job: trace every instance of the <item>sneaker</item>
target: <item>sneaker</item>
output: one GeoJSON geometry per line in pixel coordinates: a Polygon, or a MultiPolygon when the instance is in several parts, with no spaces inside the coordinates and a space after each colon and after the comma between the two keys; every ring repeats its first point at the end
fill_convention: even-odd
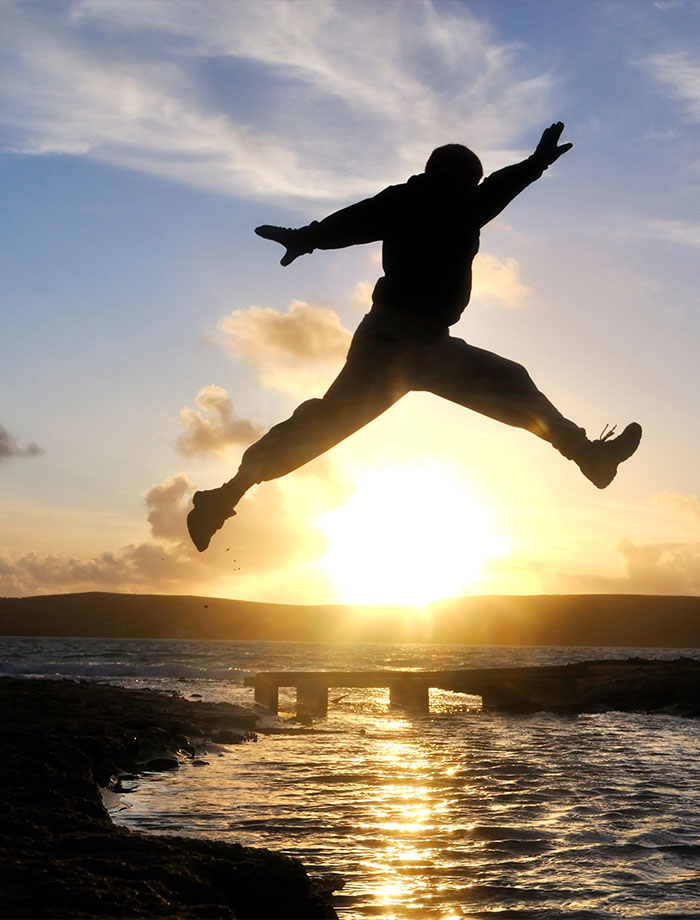
{"type": "Polygon", "coordinates": [[[604,429],[599,439],[587,442],[577,456],[573,458],[583,473],[597,488],[602,489],[608,486],[614,478],[617,472],[618,465],[629,458],[638,448],[642,434],[642,427],[637,423],[630,423],[618,437],[614,437],[615,427],[609,430],[604,429]]]}
{"type": "Polygon", "coordinates": [[[202,552],[208,548],[211,539],[215,532],[220,529],[228,518],[235,515],[229,495],[222,487],[213,490],[197,491],[193,497],[193,508],[187,516],[187,526],[189,534],[198,551],[202,552]]]}

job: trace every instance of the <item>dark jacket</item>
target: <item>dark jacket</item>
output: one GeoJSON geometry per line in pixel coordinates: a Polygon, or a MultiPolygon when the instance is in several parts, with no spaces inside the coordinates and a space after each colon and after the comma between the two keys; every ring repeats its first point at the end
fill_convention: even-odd
{"type": "Polygon", "coordinates": [[[542,175],[546,164],[532,156],[522,162],[497,171],[472,188],[461,188],[453,181],[423,173],[412,177],[402,185],[390,186],[375,196],[343,209],[301,230],[309,250],[338,248],[383,240],[382,262],[384,273],[374,288],[372,314],[379,313],[394,326],[429,337],[444,331],[459,319],[470,298],[472,281],[472,262],[479,248],[480,229],[502,211],[514,197],[542,175]]]}

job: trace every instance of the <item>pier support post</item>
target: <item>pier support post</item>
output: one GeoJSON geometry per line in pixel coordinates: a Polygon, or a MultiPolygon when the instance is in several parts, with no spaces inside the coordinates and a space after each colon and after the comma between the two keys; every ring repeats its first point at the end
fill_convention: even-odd
{"type": "Polygon", "coordinates": [[[278,705],[279,689],[277,683],[258,675],[255,680],[254,691],[255,704],[263,707],[267,709],[274,715],[278,715],[278,705]]]}
{"type": "Polygon", "coordinates": [[[406,677],[390,682],[390,708],[398,707],[410,710],[416,713],[429,714],[429,686],[426,681],[415,678],[406,677]]]}
{"type": "Polygon", "coordinates": [[[328,689],[326,683],[316,678],[312,678],[304,681],[299,681],[297,685],[297,704],[296,709],[297,717],[304,716],[315,716],[326,717],[328,708],[328,689]]]}

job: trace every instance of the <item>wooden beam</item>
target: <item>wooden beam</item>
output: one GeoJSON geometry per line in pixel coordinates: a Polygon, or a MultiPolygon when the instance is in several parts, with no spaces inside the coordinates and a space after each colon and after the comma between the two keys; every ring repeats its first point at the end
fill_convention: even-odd
{"type": "Polygon", "coordinates": [[[254,695],[256,704],[268,710],[274,715],[278,715],[278,694],[279,688],[277,683],[263,675],[259,674],[255,679],[254,687],[256,691],[254,695]]]}
{"type": "Polygon", "coordinates": [[[389,685],[390,691],[390,708],[402,708],[416,713],[429,714],[429,682],[420,678],[410,677],[403,677],[392,681],[389,685]]]}
{"type": "Polygon", "coordinates": [[[326,682],[315,675],[311,675],[308,679],[300,680],[297,684],[297,698],[296,711],[297,717],[315,716],[322,717],[327,716],[328,704],[328,688],[326,682]]]}

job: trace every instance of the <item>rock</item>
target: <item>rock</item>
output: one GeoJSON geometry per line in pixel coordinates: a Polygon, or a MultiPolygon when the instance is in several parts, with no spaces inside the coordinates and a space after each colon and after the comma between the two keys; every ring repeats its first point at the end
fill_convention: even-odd
{"type": "MultiPolygon", "coordinates": [[[[139,752],[169,742],[175,725],[194,724],[200,737],[207,737],[210,729],[253,728],[256,717],[225,704],[202,704],[143,690],[132,690],[86,682],[0,678],[0,736],[4,744],[0,765],[0,918],[176,918],[183,920],[202,918],[297,918],[338,920],[325,895],[319,893],[300,862],[274,853],[219,841],[134,833],[113,824],[101,800],[96,779],[107,785],[111,776],[134,777],[139,752]]],[[[168,763],[177,762],[171,757],[160,758],[168,763]]]]}
{"type": "Polygon", "coordinates": [[[146,772],[151,772],[174,771],[179,769],[179,763],[175,758],[163,757],[158,758],[153,758],[143,765],[143,770],[146,772]]]}
{"type": "Polygon", "coordinates": [[[590,661],[586,663],[588,667],[588,676],[578,680],[579,711],[594,711],[663,712],[690,717],[700,717],[700,660],[681,657],[673,660],[650,660],[632,657],[627,659],[590,661]]]}
{"type": "Polygon", "coordinates": [[[212,734],[211,738],[212,742],[219,744],[240,744],[249,741],[257,741],[257,735],[252,732],[238,732],[231,730],[221,730],[212,734]]]}

